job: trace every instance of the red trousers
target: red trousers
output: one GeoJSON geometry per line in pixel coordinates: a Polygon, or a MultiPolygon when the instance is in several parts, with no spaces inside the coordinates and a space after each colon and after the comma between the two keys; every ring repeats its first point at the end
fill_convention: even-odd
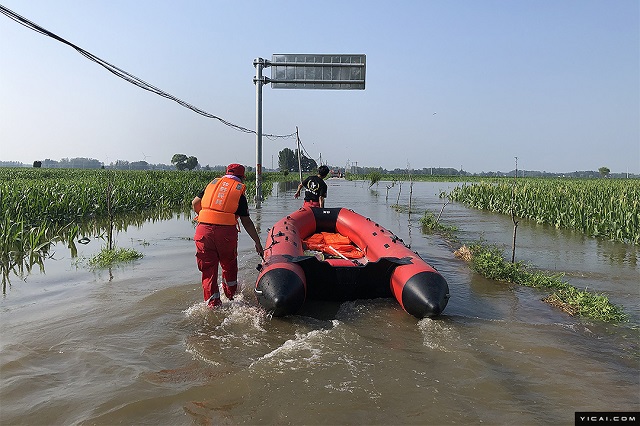
{"type": "Polygon", "coordinates": [[[319,201],[309,201],[305,200],[303,204],[303,207],[320,207],[320,205],[319,201]]]}
{"type": "Polygon", "coordinates": [[[218,269],[218,264],[220,264],[222,271],[222,278],[227,282],[233,282],[237,281],[238,266],[237,259],[238,229],[233,225],[212,225],[199,223],[196,228],[194,238],[196,249],[196,256],[198,269],[202,272],[202,283],[204,300],[207,301],[217,293],[219,299],[219,289],[217,281],[218,269]]]}

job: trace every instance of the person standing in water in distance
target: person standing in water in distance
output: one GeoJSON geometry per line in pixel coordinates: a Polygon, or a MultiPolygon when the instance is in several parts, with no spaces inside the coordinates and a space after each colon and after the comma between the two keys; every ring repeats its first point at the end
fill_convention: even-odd
{"type": "Polygon", "coordinates": [[[247,233],[255,243],[256,252],[263,257],[263,248],[254,224],[249,215],[248,204],[245,194],[246,187],[243,182],[245,177],[245,167],[239,164],[231,164],[227,167],[225,176],[215,179],[201,192],[192,201],[192,207],[196,214],[197,225],[194,237],[198,270],[202,271],[202,283],[204,298],[209,308],[213,308],[222,304],[217,279],[219,264],[222,269],[222,288],[227,298],[231,300],[237,291],[237,277],[238,269],[237,256],[238,234],[240,230],[237,220],[239,219],[247,233]]]}
{"type": "Polygon", "coordinates": [[[325,165],[323,165],[318,168],[318,172],[316,176],[310,176],[306,178],[300,183],[294,196],[297,199],[300,195],[302,188],[305,188],[304,202],[303,207],[319,207],[323,208],[325,199],[327,196],[327,186],[325,181],[324,183],[324,179],[329,173],[329,168],[325,165]]]}

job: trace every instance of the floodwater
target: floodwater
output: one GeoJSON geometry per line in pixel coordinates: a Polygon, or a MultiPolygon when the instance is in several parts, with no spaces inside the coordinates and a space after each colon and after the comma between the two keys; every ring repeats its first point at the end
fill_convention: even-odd
{"type": "MultiPolygon", "coordinates": [[[[192,222],[183,216],[133,226],[117,235],[117,246],[134,248],[144,254],[143,259],[109,269],[91,270],[84,260],[105,245],[99,238],[78,247],[79,258],[73,259],[65,245],[56,246],[54,258],[46,261],[44,273],[36,269],[23,279],[13,276],[0,305],[0,425],[76,424],[87,425],[351,424],[487,424],[573,424],[575,411],[638,411],[640,407],[640,290],[639,248],[590,238],[571,232],[520,220],[516,258],[541,269],[565,273],[565,279],[575,286],[604,293],[630,315],[630,323],[615,326],[573,317],[540,301],[549,291],[490,281],[472,272],[464,261],[454,258],[454,247],[439,236],[422,234],[418,221],[425,208],[438,214],[444,202],[437,195],[454,184],[423,183],[396,185],[381,181],[370,189],[366,183],[330,179],[327,207],[348,207],[391,230],[440,271],[449,283],[451,299],[439,318],[418,320],[404,312],[393,299],[360,300],[341,304],[315,303],[298,316],[271,319],[258,306],[253,293],[259,259],[246,232],[241,232],[239,252],[241,295],[212,312],[204,307],[194,253],[192,222]],[[411,195],[413,214],[391,208],[397,202],[406,206],[411,195]]],[[[445,207],[441,222],[458,228],[457,237],[462,243],[481,240],[503,245],[509,257],[513,226],[509,217],[471,210],[452,202],[445,207]]],[[[280,187],[252,214],[263,240],[273,222],[300,207],[291,190],[280,187]]]]}

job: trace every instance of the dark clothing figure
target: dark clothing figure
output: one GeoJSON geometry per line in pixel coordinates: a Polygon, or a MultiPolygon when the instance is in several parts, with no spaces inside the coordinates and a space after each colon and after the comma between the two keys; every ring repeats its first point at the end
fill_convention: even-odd
{"type": "Polygon", "coordinates": [[[318,203],[317,207],[324,207],[320,203],[320,198],[326,198],[327,194],[327,185],[321,177],[315,176],[310,176],[303,180],[302,184],[305,189],[304,201],[312,203],[318,203]]]}
{"type": "Polygon", "coordinates": [[[298,198],[303,187],[305,190],[304,203],[303,207],[324,207],[324,202],[327,195],[327,185],[324,179],[328,174],[329,170],[327,166],[320,166],[318,169],[318,174],[315,176],[310,176],[306,178],[300,183],[296,192],[293,198],[298,198]]]}

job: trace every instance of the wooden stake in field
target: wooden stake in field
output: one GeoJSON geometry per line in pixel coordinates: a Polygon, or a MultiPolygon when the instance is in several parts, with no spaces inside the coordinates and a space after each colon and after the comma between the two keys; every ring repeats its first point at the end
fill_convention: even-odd
{"type": "Polygon", "coordinates": [[[516,238],[518,222],[515,215],[515,196],[517,177],[518,172],[517,163],[518,157],[515,157],[515,167],[514,182],[512,187],[511,206],[511,216],[514,226],[513,231],[512,254],[511,263],[515,262],[516,238]]]}

